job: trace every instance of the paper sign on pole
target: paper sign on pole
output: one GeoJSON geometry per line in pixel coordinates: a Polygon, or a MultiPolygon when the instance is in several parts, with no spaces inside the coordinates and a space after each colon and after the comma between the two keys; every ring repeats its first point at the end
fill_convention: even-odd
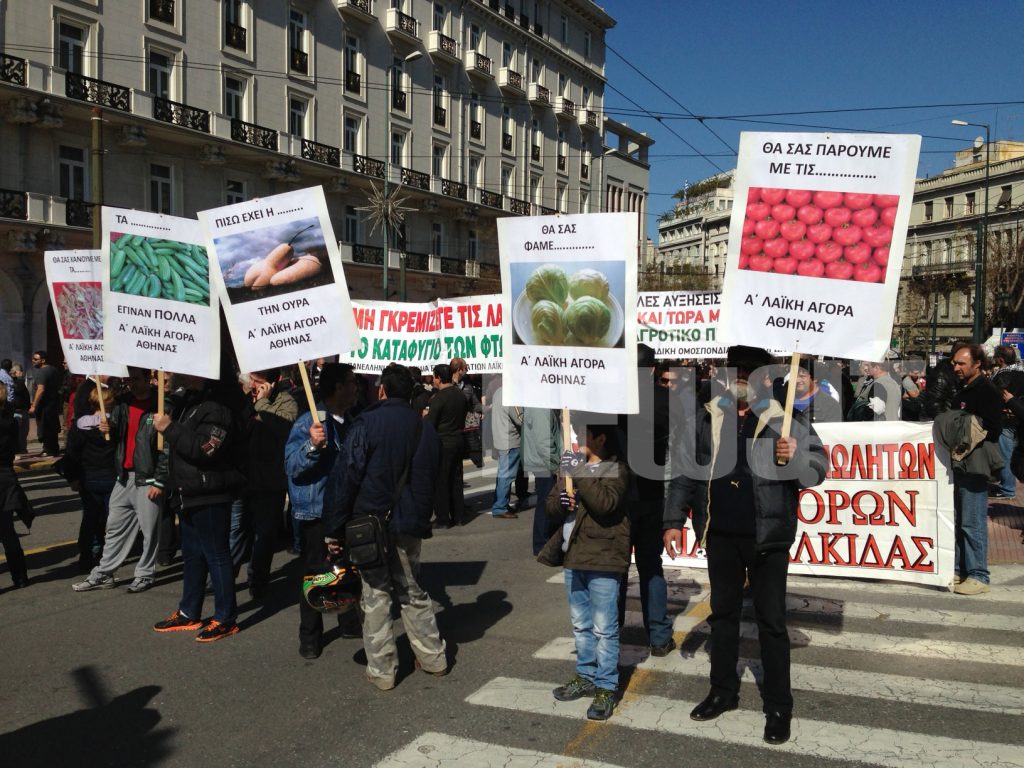
{"type": "Polygon", "coordinates": [[[102,207],[102,275],[106,338],[109,357],[127,365],[218,379],[220,367],[220,339],[218,303],[209,286],[209,261],[198,222],[194,220],[135,210],[102,207]]]}
{"type": "Polygon", "coordinates": [[[636,244],[637,218],[635,212],[562,216],[501,218],[497,220],[504,307],[504,403],[510,405],[552,408],[569,407],[601,413],[634,413],[638,411],[636,376],[636,244]]]}
{"type": "MultiPolygon", "coordinates": [[[[824,445],[830,466],[824,483],[801,491],[796,539],[790,550],[790,573],[800,575],[878,579],[943,586],[950,584],[954,574],[954,500],[948,453],[933,442],[932,423],[886,422],[854,422],[846,423],[816,423],[814,427],[824,445]]],[[[665,565],[706,567],[706,559],[692,530],[686,528],[682,559],[664,560],[665,565]]]]}
{"type": "Polygon", "coordinates": [[[882,360],[889,347],[921,139],[915,135],[857,134],[742,133],[722,299],[721,334],[723,342],[869,360],[882,360]]]}
{"type": "Polygon", "coordinates": [[[724,358],[728,348],[718,340],[718,328],[720,309],[720,293],[712,291],[639,292],[637,308],[638,341],[653,348],[658,359],[724,358]]]}
{"type": "Polygon", "coordinates": [[[128,374],[125,366],[112,361],[105,355],[103,300],[100,250],[69,250],[65,251],[47,251],[44,255],[45,275],[63,352],[70,373],[91,376],[100,374],[124,377],[128,374]]]}
{"type": "Polygon", "coordinates": [[[358,346],[358,336],[346,282],[322,187],[314,187],[198,212],[212,256],[210,272],[224,305],[226,318],[240,367],[245,371],[257,371],[347,352],[358,346]]]}

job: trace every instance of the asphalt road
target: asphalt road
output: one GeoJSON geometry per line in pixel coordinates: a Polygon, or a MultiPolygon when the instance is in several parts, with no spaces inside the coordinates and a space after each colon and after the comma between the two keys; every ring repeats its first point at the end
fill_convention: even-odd
{"type": "MultiPolygon", "coordinates": [[[[793,741],[779,749],[762,745],[760,701],[751,677],[745,677],[740,709],[708,725],[690,722],[688,710],[706,694],[706,582],[701,571],[675,571],[671,577],[671,606],[682,651],[660,660],[647,658],[634,591],[623,633],[623,701],[608,724],[587,723],[586,702],[555,704],[549,690],[572,677],[571,634],[560,572],[535,563],[530,550],[531,513],[510,521],[489,518],[490,477],[471,477],[471,508],[483,512],[461,528],[437,532],[423,547],[423,581],[438,605],[438,621],[454,664],[451,674],[441,679],[414,671],[409,646],[401,641],[402,671],[397,689],[382,693],[364,681],[362,643],[329,633],[323,655],[314,662],[298,657],[298,571],[287,553],[278,553],[270,596],[258,606],[239,587],[241,633],[214,645],[197,644],[188,634],[158,635],[150,627],[173,610],[180,595],[180,563],[159,571],[156,588],[137,596],[126,593],[132,565],[122,567],[120,588],[79,594],[69,588],[76,579],[74,546],[59,546],[77,536],[79,502],[53,474],[33,473],[22,478],[41,516],[23,544],[30,554],[30,588],[11,591],[7,574],[0,570],[0,644],[4,658],[0,711],[0,765],[17,768],[66,766],[478,766],[822,766],[867,765],[1024,766],[1024,655],[1019,648],[1024,619],[1024,566],[996,566],[992,594],[968,599],[930,588],[793,578],[790,588],[796,716],[793,741]]],[[[757,658],[756,640],[749,639],[741,655],[757,658]]]]}

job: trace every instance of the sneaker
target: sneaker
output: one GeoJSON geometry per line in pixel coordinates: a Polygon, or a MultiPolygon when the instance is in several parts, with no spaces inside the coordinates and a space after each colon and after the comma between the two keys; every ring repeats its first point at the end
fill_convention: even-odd
{"type": "Polygon", "coordinates": [[[83,592],[98,589],[108,589],[116,587],[116,579],[112,576],[105,574],[90,575],[86,580],[72,585],[72,589],[77,592],[83,592]]]}
{"type": "Polygon", "coordinates": [[[555,699],[562,702],[573,701],[588,696],[592,695],[598,690],[593,683],[579,675],[577,675],[565,685],[555,688],[552,692],[555,699]]]}
{"type": "Polygon", "coordinates": [[[154,581],[152,578],[136,577],[127,589],[127,593],[137,594],[145,591],[149,589],[153,586],[154,581]]]}
{"type": "Polygon", "coordinates": [[[416,670],[425,672],[436,677],[441,677],[445,676],[449,673],[450,669],[447,665],[441,670],[436,671],[428,670],[423,667],[418,658],[415,661],[415,668],[416,670]]]}
{"type": "Polygon", "coordinates": [[[617,700],[615,692],[607,689],[597,689],[597,692],[592,703],[587,711],[587,718],[590,720],[596,720],[601,721],[609,719],[613,712],[617,704],[617,700]]]}
{"type": "Polygon", "coordinates": [[[203,624],[201,621],[189,618],[178,609],[173,614],[166,619],[155,624],[153,628],[158,632],[187,631],[194,631],[202,628],[203,624]]]}
{"type": "Polygon", "coordinates": [[[239,632],[239,626],[234,622],[226,624],[213,619],[196,637],[196,641],[204,643],[213,642],[235,634],[239,632]]]}
{"type": "Polygon", "coordinates": [[[321,653],[321,644],[317,641],[307,643],[305,642],[300,643],[299,650],[299,654],[303,659],[310,660],[314,660],[320,657],[321,653]]]}
{"type": "Polygon", "coordinates": [[[990,586],[975,578],[970,577],[956,585],[953,591],[957,594],[964,595],[976,595],[986,593],[990,591],[990,586]]]}
{"type": "Polygon", "coordinates": [[[670,639],[666,644],[659,646],[651,646],[651,656],[658,657],[665,657],[678,647],[674,639],[670,639]]]}

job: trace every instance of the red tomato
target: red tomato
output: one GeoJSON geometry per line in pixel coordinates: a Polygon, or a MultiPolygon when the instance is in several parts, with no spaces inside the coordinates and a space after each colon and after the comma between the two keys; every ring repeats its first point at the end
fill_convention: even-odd
{"type": "Polygon", "coordinates": [[[794,219],[796,212],[793,207],[784,203],[773,205],[771,214],[772,218],[780,222],[786,222],[794,219]]]}
{"type": "Polygon", "coordinates": [[[854,211],[851,217],[852,223],[863,228],[871,226],[875,224],[879,217],[878,209],[871,207],[854,211]]]}
{"type": "Polygon", "coordinates": [[[886,246],[891,242],[893,233],[892,228],[884,226],[875,226],[863,230],[862,236],[864,241],[874,248],[879,247],[886,246]]]}
{"type": "Polygon", "coordinates": [[[790,275],[795,274],[800,262],[793,258],[788,257],[774,259],[773,271],[777,273],[790,275]]]}
{"type": "Polygon", "coordinates": [[[835,242],[844,247],[853,245],[861,240],[862,236],[862,232],[861,228],[853,225],[834,229],[832,237],[835,242]]]}
{"type": "Polygon", "coordinates": [[[873,196],[873,202],[875,206],[881,208],[896,207],[899,202],[899,195],[891,195],[877,194],[873,196]]]}
{"type": "Polygon", "coordinates": [[[887,267],[889,258],[889,248],[887,247],[874,248],[872,256],[874,262],[883,268],[887,267]]]}
{"type": "Polygon", "coordinates": [[[832,227],[840,227],[850,222],[853,213],[848,209],[844,207],[830,208],[824,212],[824,221],[832,227]]]}
{"type": "Polygon", "coordinates": [[[773,262],[772,258],[762,255],[751,256],[749,260],[749,269],[754,271],[765,272],[769,272],[772,268],[773,262]]]}
{"type": "Polygon", "coordinates": [[[780,227],[780,232],[781,236],[790,241],[802,240],[808,228],[804,223],[797,220],[791,220],[783,223],[780,227]]]}
{"type": "Polygon", "coordinates": [[[787,190],[775,188],[763,188],[761,191],[761,200],[771,205],[776,205],[783,202],[787,190]]]}
{"type": "Polygon", "coordinates": [[[818,223],[808,227],[807,232],[807,238],[815,244],[823,243],[831,239],[833,230],[831,226],[825,223],[818,223]]]}
{"type": "Polygon", "coordinates": [[[812,205],[805,205],[797,208],[797,218],[802,222],[810,226],[822,222],[823,214],[822,210],[812,205]]]}
{"type": "Polygon", "coordinates": [[[856,281],[876,283],[881,281],[884,274],[877,264],[873,262],[867,262],[856,266],[853,272],[853,276],[856,281]]]}
{"type": "Polygon", "coordinates": [[[760,254],[763,249],[763,241],[755,236],[742,238],[741,247],[741,252],[750,255],[760,254]]]}
{"type": "Polygon", "coordinates": [[[895,222],[897,211],[897,206],[891,206],[893,207],[881,208],[880,219],[882,224],[889,227],[893,227],[895,222]]]}
{"type": "Polygon", "coordinates": [[[754,234],[756,225],[757,223],[753,219],[745,218],[743,223],[742,230],[742,234],[746,236],[754,234]]]}
{"type": "Polygon", "coordinates": [[[763,250],[765,255],[775,259],[783,257],[788,253],[789,244],[787,240],[780,237],[775,239],[769,240],[764,243],[763,250]]]}
{"type": "Polygon", "coordinates": [[[873,204],[874,196],[870,194],[862,193],[845,193],[844,198],[845,205],[852,210],[858,210],[866,208],[873,204]]]}
{"type": "Polygon", "coordinates": [[[771,206],[764,202],[756,202],[747,204],[746,213],[746,217],[758,221],[766,219],[770,216],[771,206]]]}
{"type": "Polygon", "coordinates": [[[756,202],[761,200],[761,188],[757,187],[750,187],[748,190],[747,203],[756,202]]]}
{"type": "Polygon", "coordinates": [[[764,219],[755,223],[754,230],[754,234],[758,237],[767,240],[773,239],[779,236],[780,225],[779,222],[772,219],[764,219]]]}
{"type": "Polygon", "coordinates": [[[808,259],[799,263],[797,269],[798,274],[803,276],[818,277],[822,277],[825,272],[825,265],[817,259],[808,259]]]}
{"type": "Polygon", "coordinates": [[[826,276],[833,279],[849,280],[853,274],[854,266],[844,261],[836,261],[826,265],[825,270],[826,276]]]}
{"type": "Polygon", "coordinates": [[[815,243],[810,240],[800,240],[789,243],[789,255],[801,261],[812,259],[814,257],[816,248],[815,243]]]}
{"type": "Polygon", "coordinates": [[[842,257],[843,250],[840,245],[833,241],[826,241],[816,246],[816,255],[819,260],[825,264],[829,264],[838,260],[842,257]]]}
{"type": "Polygon", "coordinates": [[[741,269],[748,269],[749,265],[749,255],[742,253],[739,255],[738,268],[741,269]]]}
{"type": "Polygon", "coordinates": [[[871,247],[866,243],[862,241],[851,246],[844,248],[844,259],[849,262],[855,265],[865,263],[871,259],[872,251],[871,247]]]}
{"type": "Polygon", "coordinates": [[[787,203],[795,208],[799,208],[810,203],[812,199],[812,192],[807,190],[788,190],[786,193],[785,200],[787,203]]]}
{"type": "Polygon", "coordinates": [[[813,201],[816,206],[823,209],[827,209],[839,207],[843,204],[843,194],[839,192],[818,191],[813,194],[813,201]]]}

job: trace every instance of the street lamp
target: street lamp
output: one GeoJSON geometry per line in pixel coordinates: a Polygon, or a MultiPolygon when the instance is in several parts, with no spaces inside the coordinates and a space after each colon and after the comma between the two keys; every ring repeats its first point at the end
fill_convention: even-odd
{"type": "Polygon", "coordinates": [[[973,337],[975,343],[982,343],[985,339],[984,335],[985,291],[985,274],[987,258],[989,199],[990,159],[990,125],[954,119],[951,123],[958,126],[970,126],[985,128],[985,185],[984,206],[982,218],[982,239],[981,248],[976,248],[975,310],[973,337]]]}
{"type": "MultiPolygon", "coordinates": [[[[393,97],[391,80],[395,62],[391,60],[386,69],[385,135],[385,148],[383,197],[386,202],[389,194],[391,154],[390,115],[393,97]]],[[[382,220],[382,226],[384,239],[382,277],[383,300],[387,301],[389,297],[388,289],[390,246],[389,240],[390,236],[388,218],[386,215],[382,220]]],[[[405,263],[406,255],[403,250],[400,256],[400,300],[405,301],[405,263]]],[[[410,53],[400,60],[404,63],[409,63],[422,57],[422,52],[417,50],[410,53]]]]}

